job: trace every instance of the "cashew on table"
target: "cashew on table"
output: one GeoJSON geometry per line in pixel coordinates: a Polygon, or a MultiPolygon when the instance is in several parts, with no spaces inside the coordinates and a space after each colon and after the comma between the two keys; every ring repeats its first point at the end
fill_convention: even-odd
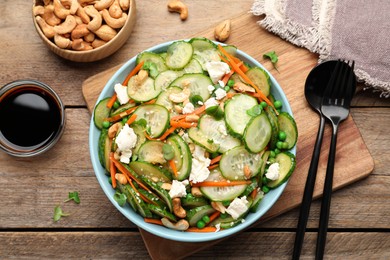
{"type": "Polygon", "coordinates": [[[128,11],[130,7],[130,0],[44,0],[41,5],[37,5],[33,7],[33,13],[40,28],[45,36],[60,48],[78,51],[89,50],[102,46],[109,41],[113,39],[124,25],[128,17],[128,11]]]}

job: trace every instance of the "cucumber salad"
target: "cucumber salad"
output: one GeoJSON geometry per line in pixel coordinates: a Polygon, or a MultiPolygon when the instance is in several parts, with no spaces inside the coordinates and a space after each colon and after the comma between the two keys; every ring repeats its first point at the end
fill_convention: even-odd
{"type": "Polygon", "coordinates": [[[138,55],[134,67],[123,82],[116,82],[110,96],[99,101],[95,107],[93,118],[95,125],[100,131],[98,150],[99,159],[115,192],[114,198],[121,207],[127,204],[147,222],[182,231],[203,232],[214,232],[232,227],[244,222],[247,215],[257,210],[263,197],[270,191],[288,180],[296,165],[295,157],[289,150],[295,146],[298,134],[296,124],[291,115],[284,111],[282,102],[273,98],[269,76],[262,68],[250,65],[236,57],[237,47],[230,45],[221,45],[204,38],[194,38],[187,41],[181,40],[172,42],[165,52],[159,53],[145,51],[138,55]]]}

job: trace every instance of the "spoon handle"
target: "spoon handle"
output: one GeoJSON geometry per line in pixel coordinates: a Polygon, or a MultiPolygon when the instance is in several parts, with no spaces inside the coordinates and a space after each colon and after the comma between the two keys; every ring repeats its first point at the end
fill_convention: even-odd
{"type": "Polygon", "coordinates": [[[321,114],[319,127],[313,152],[312,159],[310,164],[307,178],[306,182],[302,201],[300,209],[300,213],[298,221],[297,230],[294,246],[293,256],[293,260],[299,259],[303,243],[305,232],[309,214],[312,199],[315,183],[316,178],[319,159],[321,147],[324,131],[325,121],[325,117],[321,114]]]}

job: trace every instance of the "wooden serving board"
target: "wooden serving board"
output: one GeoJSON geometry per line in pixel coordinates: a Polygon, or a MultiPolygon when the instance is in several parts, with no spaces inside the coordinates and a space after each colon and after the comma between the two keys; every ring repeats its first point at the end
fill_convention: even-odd
{"type": "MultiPolygon", "coordinates": [[[[319,116],[309,106],[304,96],[304,85],[306,78],[310,71],[317,63],[318,56],[302,48],[297,47],[289,43],[261,28],[255,23],[259,18],[246,13],[232,20],[232,33],[227,43],[232,44],[253,57],[264,65],[276,79],[284,91],[291,105],[298,128],[299,135],[297,149],[297,166],[284,192],[278,201],[264,217],[258,221],[266,221],[300,205],[302,198],[308,170],[311,159],[319,121],[319,116]],[[263,59],[263,54],[274,49],[279,56],[278,67],[278,72],[273,68],[271,63],[263,59]]],[[[374,168],[374,162],[351,116],[340,125],[337,147],[333,188],[335,190],[368,176],[374,168]]],[[[153,259],[177,259],[182,258],[220,241],[201,243],[185,243],[167,240],[155,236],[144,231],[140,230],[146,246],[150,255],[153,259]]],[[[107,81],[120,66],[118,66],[86,79],[82,86],[82,91],[91,112],[101,91],[107,81]]],[[[316,184],[314,192],[314,198],[321,197],[326,169],[330,138],[330,125],[326,127],[320,159],[316,184]]],[[[213,40],[213,27],[194,35],[188,36],[206,37],[213,40]]]]}

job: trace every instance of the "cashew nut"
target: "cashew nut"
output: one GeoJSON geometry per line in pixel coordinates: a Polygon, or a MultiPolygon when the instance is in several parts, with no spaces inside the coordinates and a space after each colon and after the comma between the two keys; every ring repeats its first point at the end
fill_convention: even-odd
{"type": "Polygon", "coordinates": [[[129,9],[130,7],[130,0],[119,0],[119,4],[123,11],[125,11],[129,9]]]}
{"type": "Polygon", "coordinates": [[[36,20],[42,31],[46,37],[50,39],[54,37],[55,33],[55,31],[53,27],[47,24],[43,18],[39,16],[36,16],[36,20]]]}
{"type": "Polygon", "coordinates": [[[137,86],[141,86],[149,76],[147,71],[142,69],[141,69],[135,77],[134,80],[135,85],[137,86]]]}
{"type": "Polygon", "coordinates": [[[97,48],[104,45],[104,44],[107,42],[100,39],[96,39],[92,41],[92,46],[93,48],[97,48]]]}
{"type": "Polygon", "coordinates": [[[255,93],[255,89],[252,87],[245,84],[241,82],[237,82],[233,85],[233,89],[239,92],[248,92],[255,93]]]}
{"type": "Polygon", "coordinates": [[[116,173],[115,175],[115,179],[120,183],[124,185],[127,184],[127,180],[125,176],[124,175],[120,173],[116,173]]]}
{"type": "Polygon", "coordinates": [[[46,9],[42,6],[38,5],[39,6],[34,6],[33,8],[33,12],[34,16],[40,15],[41,16],[44,14],[45,10],[46,9]]]}
{"type": "Polygon", "coordinates": [[[55,34],[54,39],[55,44],[60,48],[65,49],[67,49],[71,47],[72,43],[70,39],[58,34],[55,34]]]}
{"type": "Polygon", "coordinates": [[[65,8],[61,3],[60,0],[53,0],[54,10],[55,15],[59,18],[61,19],[65,19],[66,17],[70,15],[70,10],[65,8]]]}
{"type": "Polygon", "coordinates": [[[84,7],[85,6],[89,4],[94,4],[95,2],[95,0],[78,0],[79,4],[84,7]]]}
{"type": "Polygon", "coordinates": [[[44,6],[46,6],[50,4],[51,0],[43,0],[44,6]]]}
{"type": "Polygon", "coordinates": [[[61,4],[68,9],[69,9],[70,13],[71,14],[75,14],[77,10],[80,5],[78,1],[76,0],[60,0],[61,4]]]}
{"type": "Polygon", "coordinates": [[[95,40],[95,34],[91,33],[90,33],[86,35],[85,34],[84,39],[85,41],[91,43],[95,40]]]}
{"type": "Polygon", "coordinates": [[[97,10],[101,11],[101,10],[109,8],[112,4],[114,0],[100,0],[94,4],[94,6],[97,10]]]}
{"type": "Polygon", "coordinates": [[[230,35],[231,27],[231,21],[229,20],[225,20],[216,26],[214,33],[215,39],[221,42],[223,42],[227,40],[230,35]]]}
{"type": "Polygon", "coordinates": [[[181,206],[181,199],[177,197],[172,199],[173,207],[173,211],[175,215],[176,216],[180,218],[184,218],[186,217],[186,213],[185,209],[181,206]]]}
{"type": "Polygon", "coordinates": [[[78,10],[77,8],[76,15],[84,22],[82,23],[88,24],[90,22],[90,18],[85,11],[83,7],[79,6],[78,10]]]}
{"type": "Polygon", "coordinates": [[[187,19],[188,15],[188,9],[186,5],[182,2],[179,0],[169,0],[167,7],[170,12],[175,12],[180,13],[180,17],[183,21],[187,19]]]}
{"type": "Polygon", "coordinates": [[[102,24],[102,17],[100,13],[96,10],[94,6],[90,5],[86,6],[85,5],[84,9],[87,15],[91,17],[92,19],[88,24],[88,28],[89,30],[94,32],[100,28],[102,24]]]}
{"type": "Polygon", "coordinates": [[[78,24],[73,30],[71,33],[71,36],[72,40],[78,39],[83,37],[89,34],[91,32],[88,29],[86,24],[78,24]]]}
{"type": "Polygon", "coordinates": [[[182,219],[175,223],[175,224],[171,222],[166,218],[165,217],[161,219],[161,220],[164,226],[171,229],[180,231],[184,231],[188,229],[189,228],[189,224],[187,220],[183,219],[182,219]]]}
{"type": "Polygon", "coordinates": [[[75,17],[71,15],[68,15],[63,23],[60,24],[56,26],[54,26],[54,31],[58,34],[62,34],[71,33],[73,29],[77,26],[77,23],[75,17]]]}
{"type": "Polygon", "coordinates": [[[202,192],[201,192],[199,187],[192,187],[191,190],[191,194],[195,197],[201,197],[203,196],[202,192]]]}
{"type": "Polygon", "coordinates": [[[121,127],[122,126],[121,122],[118,122],[109,127],[108,132],[108,137],[111,139],[115,137],[118,131],[121,127]]]}
{"type": "Polygon", "coordinates": [[[88,43],[86,42],[82,39],[77,39],[72,42],[72,49],[75,50],[79,51],[90,50],[92,49],[92,46],[88,43]]]}
{"type": "Polygon", "coordinates": [[[226,211],[226,207],[224,206],[223,205],[221,202],[217,202],[213,201],[212,200],[211,205],[216,211],[222,212],[220,213],[225,213],[226,211]]]}
{"type": "Polygon", "coordinates": [[[103,25],[95,31],[95,34],[100,38],[105,41],[109,41],[115,37],[117,33],[117,31],[107,25],[103,25]]]}
{"type": "Polygon", "coordinates": [[[111,17],[108,10],[103,8],[102,13],[103,18],[107,24],[108,25],[112,28],[117,29],[123,27],[127,19],[127,14],[123,12],[120,18],[115,18],[111,17]]]}
{"type": "Polygon", "coordinates": [[[169,96],[169,100],[170,100],[175,103],[181,103],[188,99],[190,95],[190,93],[189,89],[185,88],[182,92],[178,93],[171,93],[169,96]]]}
{"type": "Polygon", "coordinates": [[[109,13],[111,17],[115,18],[119,18],[121,17],[123,12],[119,4],[119,0],[114,0],[113,4],[109,7],[109,13]]]}
{"type": "Polygon", "coordinates": [[[185,121],[188,122],[198,122],[199,118],[199,116],[194,114],[189,114],[191,115],[187,115],[185,118],[185,121]]]}
{"type": "Polygon", "coordinates": [[[47,25],[48,24],[52,26],[53,26],[57,25],[61,23],[61,19],[57,17],[54,13],[54,6],[52,5],[46,5],[44,8],[44,14],[40,16],[46,21],[47,25]]]}
{"type": "Polygon", "coordinates": [[[167,190],[171,190],[172,184],[170,183],[162,183],[161,188],[167,190]]]}

